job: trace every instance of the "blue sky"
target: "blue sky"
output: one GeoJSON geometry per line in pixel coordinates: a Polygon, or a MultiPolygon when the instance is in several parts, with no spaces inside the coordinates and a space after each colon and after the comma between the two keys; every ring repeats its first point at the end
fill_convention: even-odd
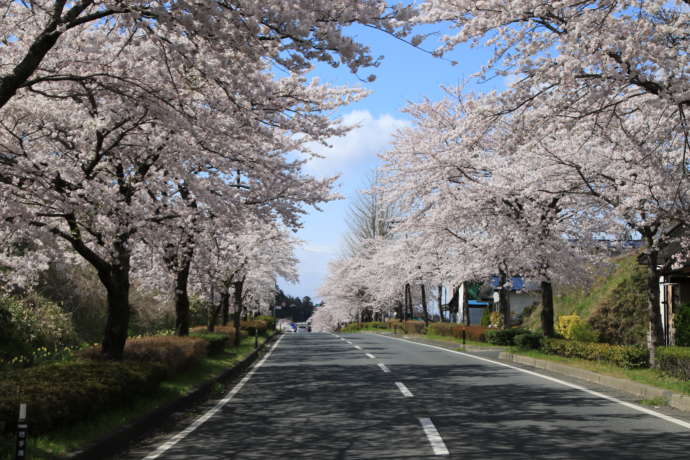
{"type": "MultiPolygon", "coordinates": [[[[326,277],[328,263],[339,255],[347,228],[345,220],[350,201],[365,184],[367,174],[378,165],[377,153],[386,149],[395,130],[410,124],[409,117],[400,111],[410,102],[417,102],[426,97],[432,100],[441,99],[444,94],[441,86],[456,86],[464,82],[466,89],[481,92],[504,88],[502,79],[479,84],[468,80],[489,60],[490,50],[465,47],[458,49],[444,59],[439,59],[381,32],[360,26],[354,26],[349,29],[350,34],[369,46],[375,56],[384,55],[381,67],[360,71],[361,79],[373,72],[378,78],[372,83],[364,83],[345,68],[334,69],[324,66],[318,67],[311,73],[325,83],[365,87],[372,93],[366,98],[341,109],[333,115],[343,117],[346,122],[360,123],[361,127],[354,130],[344,137],[331,139],[332,148],[317,150],[326,158],[309,162],[306,173],[322,177],[340,174],[337,191],[346,198],[326,204],[321,212],[310,209],[303,221],[303,228],[296,235],[306,243],[296,252],[300,262],[298,269],[300,280],[298,284],[290,284],[281,279],[278,283],[285,293],[293,296],[318,298],[316,291],[326,277]],[[457,60],[458,64],[453,66],[449,60],[457,60]]],[[[442,31],[442,26],[426,27],[423,32],[442,31]]],[[[433,49],[435,41],[429,38],[422,46],[433,49]]]]}

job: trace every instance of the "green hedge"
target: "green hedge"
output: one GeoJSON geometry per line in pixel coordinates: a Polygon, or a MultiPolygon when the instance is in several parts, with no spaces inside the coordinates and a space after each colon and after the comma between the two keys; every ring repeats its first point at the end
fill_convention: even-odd
{"type": "Polygon", "coordinates": [[[19,402],[27,404],[27,417],[33,433],[43,433],[58,426],[84,420],[102,411],[128,402],[135,395],[152,393],[157,389],[165,374],[164,368],[158,364],[128,361],[121,362],[89,361],[76,361],[41,365],[30,368],[13,370],[4,373],[0,379],[0,420],[5,422],[6,430],[14,429],[18,414],[19,402]]]}
{"type": "Polygon", "coordinates": [[[546,353],[567,357],[571,357],[599,361],[606,361],[622,367],[631,368],[643,368],[649,366],[649,357],[647,349],[641,346],[612,345],[600,343],[579,342],[559,339],[546,338],[543,342],[542,350],[546,353]]]}
{"type": "Polygon", "coordinates": [[[495,345],[510,346],[516,345],[514,340],[517,335],[524,334],[528,332],[527,330],[518,328],[513,328],[511,329],[491,329],[486,332],[486,336],[487,342],[495,345]]]}
{"type": "Polygon", "coordinates": [[[683,380],[690,380],[690,347],[657,347],[657,360],[659,368],[666,373],[683,380]]]}
{"type": "Polygon", "coordinates": [[[228,334],[220,332],[194,331],[189,333],[191,337],[200,338],[208,342],[208,355],[217,355],[222,353],[226,347],[230,342],[230,337],[228,334]]]}
{"type": "Polygon", "coordinates": [[[538,349],[542,348],[544,338],[543,334],[534,332],[526,332],[515,335],[514,340],[514,345],[523,350],[538,349]]]}

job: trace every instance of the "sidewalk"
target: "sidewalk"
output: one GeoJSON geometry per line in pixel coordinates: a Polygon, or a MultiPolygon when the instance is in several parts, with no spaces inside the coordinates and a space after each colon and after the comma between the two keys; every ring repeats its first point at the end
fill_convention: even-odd
{"type": "MultiPolygon", "coordinates": [[[[420,335],[396,335],[399,337],[412,341],[441,347],[456,351],[462,351],[479,355],[483,357],[516,364],[520,366],[546,370],[566,377],[570,377],[624,392],[642,400],[649,399],[662,398],[667,401],[669,406],[682,411],[690,412],[690,396],[653,386],[640,383],[627,379],[615,377],[553,361],[538,359],[509,352],[509,347],[495,346],[480,346],[466,345],[464,348],[460,342],[428,339],[420,335]]],[[[383,335],[394,336],[390,333],[381,333],[383,335]]]]}

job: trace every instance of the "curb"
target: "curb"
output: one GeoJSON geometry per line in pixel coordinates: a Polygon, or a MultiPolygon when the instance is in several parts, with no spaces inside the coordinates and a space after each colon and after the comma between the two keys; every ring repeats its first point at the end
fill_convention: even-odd
{"type": "Polygon", "coordinates": [[[690,396],[677,393],[656,387],[628,380],[601,374],[591,371],[551,361],[534,358],[515,354],[507,352],[502,352],[498,355],[500,360],[516,363],[540,369],[548,370],[626,392],[642,399],[662,398],[668,400],[668,405],[676,409],[690,412],[690,396]]]}
{"type": "Polygon", "coordinates": [[[114,456],[123,450],[131,441],[142,437],[149,432],[155,429],[171,415],[177,412],[185,411],[206,400],[211,393],[214,385],[220,382],[225,382],[238,376],[250,367],[264,351],[266,347],[281,334],[275,333],[244,359],[214,378],[201,384],[189,393],[143,416],[113,433],[110,433],[79,450],[73,452],[64,456],[55,456],[55,460],[91,460],[99,458],[106,458],[114,456]]]}

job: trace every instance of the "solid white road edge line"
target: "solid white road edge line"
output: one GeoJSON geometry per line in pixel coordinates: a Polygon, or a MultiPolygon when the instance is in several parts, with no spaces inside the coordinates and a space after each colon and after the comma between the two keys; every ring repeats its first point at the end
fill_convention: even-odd
{"type": "Polygon", "coordinates": [[[420,423],[422,427],[433,450],[434,454],[438,456],[443,455],[449,455],[449,452],[442,438],[430,418],[419,418],[420,423]]]}
{"type": "Polygon", "coordinates": [[[378,363],[378,365],[382,370],[382,371],[386,373],[390,373],[391,372],[389,368],[382,363],[378,363]]]}
{"type": "Polygon", "coordinates": [[[367,353],[366,354],[366,355],[368,358],[375,359],[375,356],[373,354],[367,353]]]}
{"type": "Polygon", "coordinates": [[[265,356],[257,363],[250,370],[232,389],[229,393],[212,408],[208,410],[205,414],[198,418],[186,428],[175,435],[167,441],[159,446],[155,451],[143,458],[143,460],[153,460],[157,458],[191,433],[214,415],[237,394],[246,383],[253,375],[264,363],[270,356],[274,350],[285,336],[281,335],[265,356]]]}
{"type": "Polygon", "coordinates": [[[403,395],[406,397],[413,397],[413,395],[411,391],[401,382],[395,382],[395,384],[403,395]]]}
{"type": "Polygon", "coordinates": [[[602,393],[591,390],[582,386],[528,370],[497,361],[465,353],[436,346],[412,341],[408,340],[380,335],[382,337],[432,348],[460,355],[516,370],[524,373],[542,378],[562,385],[585,392],[592,395],[617,403],[632,409],[655,417],[688,429],[690,429],[690,423],[684,421],[671,416],[666,415],[659,412],[636,405],[602,393]]]}

